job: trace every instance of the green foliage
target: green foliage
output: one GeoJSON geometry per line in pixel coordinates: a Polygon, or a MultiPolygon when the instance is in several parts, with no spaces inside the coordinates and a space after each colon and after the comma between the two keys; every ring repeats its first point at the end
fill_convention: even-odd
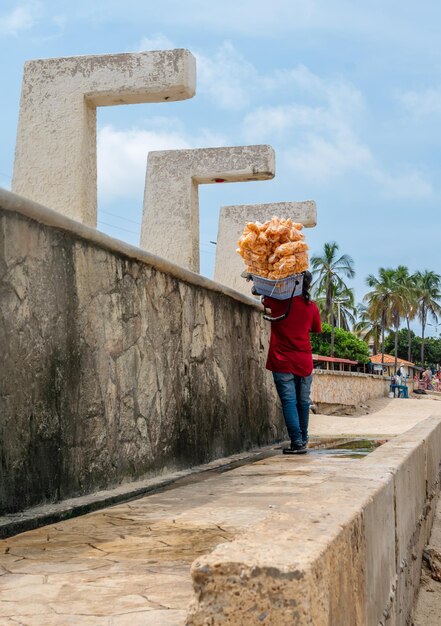
{"type": "MultiPolygon", "coordinates": [[[[441,338],[430,337],[425,339],[425,364],[434,365],[441,362],[441,338]]],[[[398,359],[408,360],[408,336],[407,329],[401,329],[398,333],[398,359]]],[[[411,356],[411,360],[418,365],[421,365],[420,359],[421,351],[422,338],[411,331],[411,343],[412,349],[411,356]]],[[[395,342],[394,333],[391,333],[385,340],[385,352],[394,356],[395,342]]]]}
{"type": "MultiPolygon", "coordinates": [[[[398,359],[408,360],[408,333],[407,329],[401,329],[398,333],[398,348],[397,353],[398,359]]],[[[416,336],[414,332],[410,330],[411,340],[411,359],[415,364],[419,360],[421,348],[421,338],[416,336]]],[[[385,353],[389,354],[393,356],[395,349],[395,333],[390,333],[385,340],[385,346],[384,344],[385,353]]]]}
{"type": "MultiPolygon", "coordinates": [[[[334,351],[334,356],[338,358],[345,358],[365,363],[369,363],[369,350],[367,344],[351,333],[342,329],[335,328],[334,351]]],[[[331,332],[331,326],[326,323],[322,325],[322,333],[318,334],[312,334],[311,337],[312,350],[314,354],[325,356],[330,356],[331,332]]]]}
{"type": "Polygon", "coordinates": [[[424,355],[425,363],[431,365],[441,364],[441,339],[439,338],[430,337],[425,339],[424,351],[424,355]]]}
{"type": "MultiPolygon", "coordinates": [[[[404,354],[401,347],[396,356],[407,359],[412,358],[414,362],[429,363],[438,355],[437,340],[430,342],[429,353],[426,354],[425,332],[428,319],[433,319],[436,324],[441,313],[441,276],[432,271],[418,271],[411,276],[407,267],[400,265],[397,269],[387,268],[379,268],[378,277],[370,274],[365,281],[372,290],[362,298],[367,305],[366,313],[371,322],[380,323],[382,342],[381,352],[385,351],[395,355],[395,345],[392,349],[389,339],[387,348],[384,344],[385,330],[392,328],[397,332],[403,320],[409,325],[411,320],[418,316],[421,323],[421,330],[422,338],[412,346],[412,355],[404,354]],[[415,345],[419,345],[420,355],[415,354],[415,345]]],[[[356,330],[361,331],[365,330],[357,325],[356,330]]]]}
{"type": "Polygon", "coordinates": [[[324,243],[323,255],[312,255],[311,260],[311,269],[314,280],[314,299],[316,300],[321,312],[322,319],[335,325],[337,318],[337,306],[334,300],[340,298],[342,306],[340,312],[343,316],[344,323],[346,323],[348,317],[353,322],[353,315],[355,311],[353,291],[346,285],[342,277],[352,278],[356,275],[353,266],[353,260],[349,255],[345,254],[338,256],[339,245],[335,242],[324,243]]]}

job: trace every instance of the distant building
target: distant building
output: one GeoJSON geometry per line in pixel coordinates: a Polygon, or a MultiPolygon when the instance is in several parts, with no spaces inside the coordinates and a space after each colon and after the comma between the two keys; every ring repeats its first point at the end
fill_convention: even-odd
{"type": "MultiPolygon", "coordinates": [[[[385,354],[383,361],[381,353],[370,357],[371,362],[373,365],[373,373],[383,373],[384,375],[393,376],[395,373],[395,358],[393,355],[385,354]]],[[[413,378],[415,374],[422,369],[418,367],[415,364],[404,359],[397,358],[397,369],[400,364],[402,364],[405,375],[409,378],[413,378]]]]}
{"type": "Polygon", "coordinates": [[[325,369],[329,370],[332,363],[332,369],[338,369],[341,371],[353,371],[354,367],[359,366],[358,361],[348,359],[332,357],[324,356],[313,354],[312,356],[313,358],[314,368],[321,369],[325,369]]]}

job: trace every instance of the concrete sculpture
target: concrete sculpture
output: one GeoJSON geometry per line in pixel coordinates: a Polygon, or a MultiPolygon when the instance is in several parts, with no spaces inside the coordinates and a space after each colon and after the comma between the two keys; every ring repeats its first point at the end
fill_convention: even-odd
{"type": "Polygon", "coordinates": [[[173,50],[123,54],[58,58],[29,61],[25,64],[21,100],[12,189],[16,192],[90,226],[96,227],[97,186],[96,181],[96,106],[184,100],[192,97],[195,92],[195,58],[188,50],[173,50]]]}
{"type": "Polygon", "coordinates": [[[275,174],[275,157],[273,149],[267,145],[228,147],[150,152],[148,158],[141,237],[141,246],[147,250],[196,272],[199,272],[199,216],[198,185],[223,182],[234,182],[272,179],[275,174]]]}
{"type": "Polygon", "coordinates": [[[253,221],[259,221],[263,223],[274,215],[286,218],[290,218],[294,221],[302,223],[306,227],[314,227],[317,222],[317,216],[316,205],[314,201],[306,201],[302,202],[285,202],[266,204],[227,206],[221,207],[218,230],[214,279],[219,282],[247,295],[251,295],[250,286],[241,276],[245,268],[242,258],[236,252],[236,244],[243,231],[246,222],[253,221]]]}

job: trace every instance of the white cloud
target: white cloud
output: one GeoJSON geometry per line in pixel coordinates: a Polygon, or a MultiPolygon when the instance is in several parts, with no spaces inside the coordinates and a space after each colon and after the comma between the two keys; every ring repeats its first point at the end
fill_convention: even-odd
{"type": "Polygon", "coordinates": [[[17,35],[22,31],[31,29],[35,24],[40,7],[40,2],[29,2],[22,5],[19,5],[8,14],[2,15],[0,17],[0,35],[17,35]]]}
{"type": "Polygon", "coordinates": [[[372,178],[380,184],[382,192],[384,196],[396,199],[417,198],[425,198],[431,196],[433,191],[431,184],[416,170],[410,170],[403,174],[393,175],[375,168],[372,172],[372,178]]]}
{"type": "Polygon", "coordinates": [[[248,143],[268,141],[279,145],[279,161],[295,174],[312,183],[325,184],[339,177],[354,174],[362,175],[374,182],[385,196],[398,198],[413,197],[419,198],[431,195],[432,189],[421,173],[411,168],[405,173],[392,174],[385,171],[362,136],[366,126],[366,107],[362,93],[350,83],[340,79],[329,80],[319,77],[302,65],[293,69],[277,71],[271,76],[258,79],[269,92],[277,93],[283,85],[293,103],[273,106],[263,106],[247,114],[243,121],[243,136],[248,143]]]}
{"type": "Polygon", "coordinates": [[[349,129],[342,129],[329,139],[314,133],[309,133],[302,144],[284,152],[286,163],[295,173],[307,180],[317,183],[324,183],[353,171],[365,171],[372,167],[373,158],[369,148],[360,143],[355,135],[349,129]]]}
{"type": "Polygon", "coordinates": [[[441,87],[430,88],[420,92],[414,91],[405,92],[399,95],[398,98],[408,112],[417,117],[422,117],[432,115],[441,115],[441,87]]]}
{"type": "MultiPolygon", "coordinates": [[[[231,31],[249,35],[262,35],[267,36],[286,29],[295,30],[313,22],[316,17],[320,18],[320,11],[316,0],[275,0],[270,4],[265,0],[223,0],[214,14],[211,6],[203,0],[190,0],[185,7],[185,14],[195,23],[203,24],[211,30],[231,31]]],[[[185,15],[181,15],[181,19],[185,19],[185,15]]]]}
{"type": "MultiPolygon", "coordinates": [[[[283,104],[267,104],[248,112],[242,120],[242,141],[249,144],[267,142],[275,145],[279,162],[285,170],[315,184],[327,184],[339,177],[357,175],[372,181],[378,191],[388,197],[423,197],[432,194],[431,186],[420,172],[410,166],[405,172],[390,172],[383,165],[364,138],[367,128],[367,107],[362,93],[351,83],[339,77],[323,78],[302,64],[268,74],[262,74],[228,42],[224,42],[212,55],[196,53],[198,73],[198,93],[208,95],[214,106],[236,112],[247,109],[253,101],[272,102],[280,100],[283,104]]],[[[121,130],[108,125],[99,131],[99,193],[109,197],[133,196],[142,194],[144,182],[147,151],[152,150],[187,148],[228,144],[225,137],[216,131],[200,130],[190,135],[176,118],[156,117],[148,120],[145,127],[121,130]]],[[[149,38],[144,38],[142,48],[173,48],[174,44],[161,32],[149,38]]]]}
{"type": "Polygon", "coordinates": [[[238,52],[231,42],[225,40],[213,55],[209,55],[194,51],[197,61],[198,94],[206,94],[210,96],[215,106],[231,110],[243,110],[255,101],[261,101],[265,98],[277,96],[282,101],[294,92],[304,99],[317,99],[326,103],[333,111],[341,116],[354,118],[364,111],[364,102],[361,92],[351,84],[341,79],[327,80],[318,76],[302,64],[292,68],[273,71],[269,74],[259,73],[254,65],[238,52]]]}
{"type": "Polygon", "coordinates": [[[161,33],[157,33],[150,37],[144,37],[136,48],[140,51],[169,50],[173,49],[176,47],[173,43],[168,37],[161,33]]]}
{"type": "Polygon", "coordinates": [[[210,95],[215,103],[222,108],[234,110],[239,110],[245,107],[249,102],[252,88],[258,77],[257,72],[253,65],[241,56],[230,42],[224,42],[213,56],[208,56],[196,52],[198,85],[198,93],[210,95]]]}
{"type": "MultiPolygon", "coordinates": [[[[192,52],[196,58],[197,68],[197,95],[208,95],[214,104],[220,108],[232,110],[240,110],[247,106],[254,93],[261,87],[260,78],[254,66],[241,55],[230,42],[224,41],[213,54],[206,54],[192,48],[192,52]]],[[[149,37],[145,37],[135,45],[135,49],[141,51],[173,49],[179,46],[162,33],[157,33],[149,37]]]]}
{"type": "Polygon", "coordinates": [[[354,86],[339,79],[334,81],[320,78],[302,65],[291,70],[279,71],[264,82],[267,88],[277,93],[282,85],[297,100],[306,100],[308,104],[297,102],[286,105],[261,107],[245,116],[243,124],[244,137],[248,142],[265,141],[274,141],[280,144],[283,158],[288,166],[310,181],[323,183],[353,170],[370,167],[374,161],[370,151],[357,136],[356,127],[365,107],[362,95],[354,86]]]}
{"type": "Polygon", "coordinates": [[[66,16],[64,15],[57,15],[52,18],[52,22],[55,26],[59,28],[60,31],[64,30],[68,20],[66,16]]]}
{"type": "Polygon", "coordinates": [[[183,149],[226,145],[226,140],[224,136],[202,128],[195,136],[190,137],[186,134],[178,120],[159,117],[150,120],[148,129],[137,128],[125,129],[118,129],[111,125],[107,125],[99,129],[97,137],[98,165],[98,189],[101,200],[107,201],[119,198],[143,198],[148,151],[183,149]]]}
{"type": "Polygon", "coordinates": [[[97,142],[98,156],[98,187],[100,195],[105,199],[125,197],[142,197],[148,152],[152,150],[162,150],[186,148],[190,147],[189,143],[178,133],[150,130],[143,130],[135,128],[127,130],[119,130],[108,124],[99,130],[97,142]]]}

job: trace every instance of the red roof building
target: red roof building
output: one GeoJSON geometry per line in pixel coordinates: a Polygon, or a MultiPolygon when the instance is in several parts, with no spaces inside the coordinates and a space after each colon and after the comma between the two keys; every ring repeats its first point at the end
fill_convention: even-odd
{"type": "MultiPolygon", "coordinates": [[[[375,369],[383,369],[384,374],[393,376],[395,373],[395,359],[394,355],[384,354],[384,360],[380,354],[370,356],[371,361],[374,365],[375,369]]],[[[398,358],[397,361],[397,367],[401,364],[407,377],[411,378],[422,369],[417,366],[413,363],[404,359],[398,358]]]]}
{"type": "Polygon", "coordinates": [[[351,366],[358,366],[358,361],[349,360],[349,359],[340,358],[324,356],[313,354],[312,356],[314,364],[322,363],[326,363],[326,369],[330,370],[329,369],[329,363],[337,364],[339,370],[346,370],[344,369],[351,370],[351,366]]]}
{"type": "MultiPolygon", "coordinates": [[[[388,354],[384,354],[384,360],[381,354],[376,355],[371,355],[370,359],[372,363],[377,363],[390,364],[395,365],[395,357],[388,354]]],[[[397,360],[397,364],[401,364],[406,365],[411,367],[415,367],[415,364],[404,359],[398,358],[397,360]]]]}

